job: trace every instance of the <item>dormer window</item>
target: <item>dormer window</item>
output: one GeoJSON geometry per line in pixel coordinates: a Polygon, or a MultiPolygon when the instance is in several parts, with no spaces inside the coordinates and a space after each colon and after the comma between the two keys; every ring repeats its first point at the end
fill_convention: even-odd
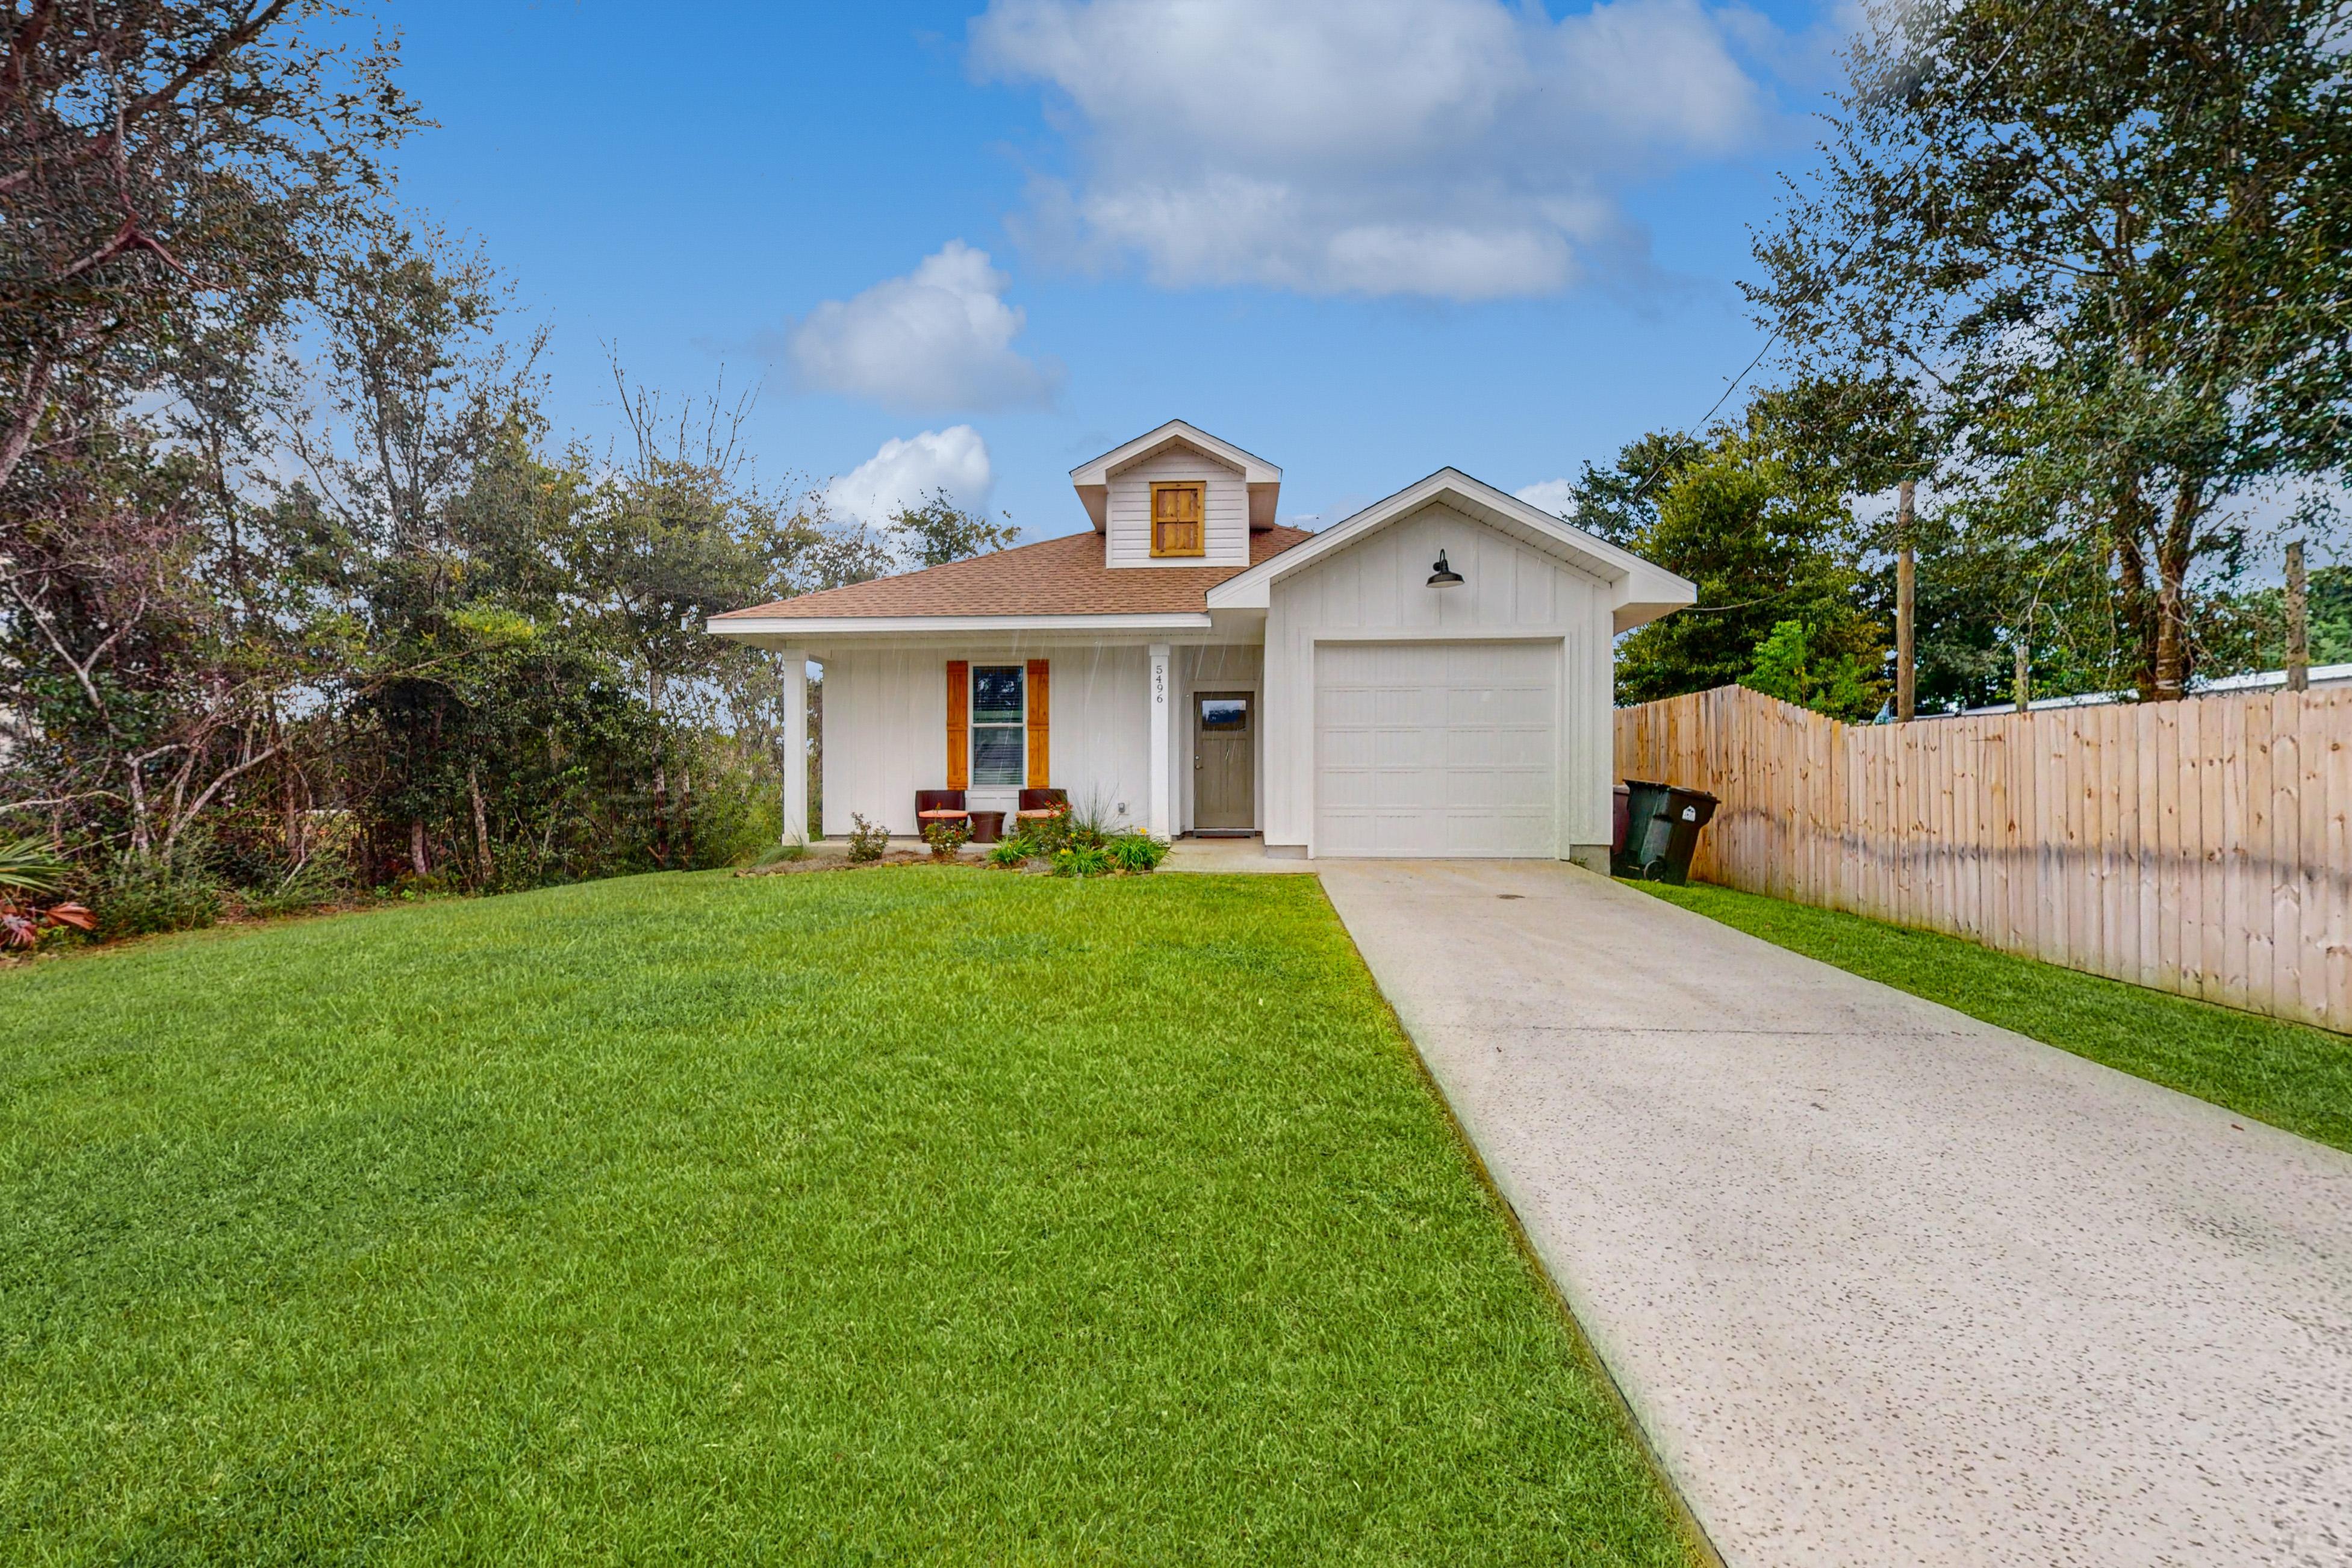
{"type": "Polygon", "coordinates": [[[1150,554],[1154,557],[1197,557],[1205,555],[1204,503],[1206,484],[1200,481],[1155,482],[1150,486],[1151,517],[1150,554]]]}

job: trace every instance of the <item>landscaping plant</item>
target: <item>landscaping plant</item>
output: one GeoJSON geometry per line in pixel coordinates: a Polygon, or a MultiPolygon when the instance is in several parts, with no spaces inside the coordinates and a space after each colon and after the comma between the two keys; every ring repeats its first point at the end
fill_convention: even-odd
{"type": "Polygon", "coordinates": [[[848,858],[855,863],[878,862],[887,850],[891,836],[887,829],[869,823],[861,814],[852,813],[853,829],[848,838],[848,858]]]}
{"type": "Polygon", "coordinates": [[[1071,845],[1055,851],[1052,858],[1053,874],[1057,877],[1087,877],[1107,875],[1115,868],[1109,850],[1099,845],[1071,845]]]}
{"type": "Polygon", "coordinates": [[[1152,872],[1169,853],[1169,846],[1147,834],[1127,833],[1113,837],[1104,847],[1112,867],[1122,873],[1137,874],[1152,872]]]}
{"type": "Polygon", "coordinates": [[[966,820],[933,822],[922,828],[922,837],[935,861],[953,861],[971,836],[971,824],[966,820]]]}
{"type": "Polygon", "coordinates": [[[311,912],[335,902],[345,894],[345,870],[337,858],[330,855],[318,855],[294,867],[272,885],[245,894],[242,900],[247,914],[265,918],[311,912]]]}
{"type": "Polygon", "coordinates": [[[218,920],[223,905],[222,890],[192,853],[142,858],[127,855],[113,862],[92,892],[96,934],[103,940],[210,927],[218,920]]]}
{"type": "Polygon", "coordinates": [[[37,835],[0,843],[0,947],[22,950],[36,946],[48,932],[64,927],[89,932],[95,923],[90,911],[80,903],[68,900],[44,903],[38,900],[62,892],[70,868],[37,835]]]}

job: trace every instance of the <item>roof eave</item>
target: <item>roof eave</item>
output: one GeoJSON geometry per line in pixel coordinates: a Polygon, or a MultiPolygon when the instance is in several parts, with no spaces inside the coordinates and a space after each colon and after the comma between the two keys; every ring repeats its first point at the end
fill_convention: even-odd
{"type": "Polygon", "coordinates": [[[1283,470],[1255,455],[1180,419],[1169,421],[1070,470],[1073,486],[1106,485],[1111,472],[1171,440],[1180,440],[1242,471],[1246,483],[1279,485],[1283,470]]]}
{"type": "Polygon", "coordinates": [[[1098,613],[1055,615],[940,615],[878,616],[713,616],[705,626],[709,634],[745,640],[766,640],[780,637],[903,637],[910,634],[1012,633],[1084,631],[1130,634],[1151,631],[1182,632],[1209,629],[1213,622],[1206,612],[1098,613]]]}

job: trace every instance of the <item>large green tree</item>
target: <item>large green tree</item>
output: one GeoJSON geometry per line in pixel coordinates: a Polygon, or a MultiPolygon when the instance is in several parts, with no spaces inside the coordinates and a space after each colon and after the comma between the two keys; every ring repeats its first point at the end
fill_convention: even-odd
{"type": "Polygon", "coordinates": [[[248,354],[307,300],[321,262],[373,206],[384,152],[417,121],[415,109],[394,83],[391,47],[335,26],[342,9],[326,0],[16,0],[0,9],[0,497],[37,443],[75,441],[78,425],[104,425],[115,391],[202,388],[221,358],[248,354]]]}
{"type": "Polygon", "coordinates": [[[1867,616],[1859,600],[1851,516],[1835,487],[1808,482],[1787,458],[1754,436],[1726,430],[1696,459],[1685,462],[1656,502],[1654,516],[1624,542],[1643,557],[1693,580],[1698,589],[1696,605],[1634,632],[1619,649],[1617,688],[1620,702],[1641,702],[1739,682],[1756,668],[1759,649],[1786,622],[1799,627],[1811,662],[1822,668],[1844,668],[1854,675],[1825,709],[1846,718],[1867,718],[1883,696],[1884,628],[1867,616]]]}
{"type": "Polygon", "coordinates": [[[2147,698],[2179,696],[2198,661],[2200,573],[2243,546],[2242,500],[2299,475],[2341,476],[2352,374],[2352,92],[2342,53],[2352,18],[2348,0],[1963,0],[1945,5],[1877,5],[1853,49],[1817,182],[1792,186],[1781,223],[1757,243],[1763,276],[1750,291],[1803,372],[1905,388],[1930,412],[1947,489],[1970,488],[2024,540],[2102,560],[2133,681],[2147,698]]]}

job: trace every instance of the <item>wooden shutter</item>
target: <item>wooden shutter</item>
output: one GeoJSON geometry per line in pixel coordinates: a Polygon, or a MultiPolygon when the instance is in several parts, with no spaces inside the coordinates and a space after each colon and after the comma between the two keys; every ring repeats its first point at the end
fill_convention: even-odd
{"type": "Polygon", "coordinates": [[[969,787],[970,743],[970,666],[968,661],[949,661],[946,665],[947,696],[946,742],[947,752],[946,788],[961,789],[969,787]]]}
{"type": "Polygon", "coordinates": [[[1155,556],[1196,556],[1204,554],[1203,519],[1205,485],[1199,481],[1154,483],[1151,487],[1151,554],[1155,556]]]}
{"type": "Polygon", "coordinates": [[[1049,788],[1049,660],[1034,658],[1026,663],[1027,741],[1026,784],[1029,788],[1049,788]]]}

